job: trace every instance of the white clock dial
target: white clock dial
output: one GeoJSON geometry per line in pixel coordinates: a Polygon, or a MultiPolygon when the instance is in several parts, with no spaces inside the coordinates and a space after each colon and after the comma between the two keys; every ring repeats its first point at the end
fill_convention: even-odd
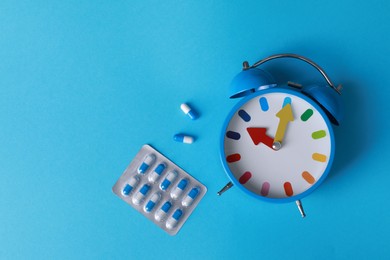
{"type": "Polygon", "coordinates": [[[320,107],[301,94],[296,94],[292,91],[270,91],[263,94],[255,95],[236,109],[227,120],[223,142],[223,155],[225,160],[224,165],[234,182],[256,196],[272,199],[278,199],[293,198],[302,194],[314,187],[327,170],[333,158],[334,143],[332,130],[324,113],[319,111],[320,107]],[[281,149],[273,145],[277,140],[281,145],[281,149]]]}

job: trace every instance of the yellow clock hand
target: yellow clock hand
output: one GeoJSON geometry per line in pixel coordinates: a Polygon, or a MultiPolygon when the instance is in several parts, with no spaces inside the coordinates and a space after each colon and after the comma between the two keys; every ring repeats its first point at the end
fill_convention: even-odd
{"type": "Polygon", "coordinates": [[[290,121],[294,121],[294,117],[292,111],[291,104],[289,103],[285,105],[276,115],[280,120],[278,125],[274,140],[274,144],[278,142],[280,146],[281,142],[282,143],[286,130],[287,126],[290,121]]]}

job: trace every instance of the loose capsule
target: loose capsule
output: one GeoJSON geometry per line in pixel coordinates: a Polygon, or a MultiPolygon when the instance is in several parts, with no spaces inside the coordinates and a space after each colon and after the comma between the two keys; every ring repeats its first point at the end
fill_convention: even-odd
{"type": "Polygon", "coordinates": [[[194,138],[192,136],[181,134],[178,134],[174,135],[173,139],[178,142],[189,144],[192,144],[194,142],[194,138]]]}
{"type": "Polygon", "coordinates": [[[171,197],[174,199],[177,199],[182,193],[185,189],[188,183],[187,179],[182,179],[171,193],[171,197]]]}
{"type": "Polygon", "coordinates": [[[149,176],[148,178],[150,182],[154,183],[155,182],[158,180],[162,173],[165,169],[166,168],[166,164],[164,163],[160,163],[155,169],[149,176]]]}
{"type": "Polygon", "coordinates": [[[133,199],[132,199],[134,204],[138,205],[143,201],[150,189],[150,185],[146,184],[144,184],[141,188],[133,197],[133,199]]]}
{"type": "Polygon", "coordinates": [[[133,176],[126,184],[122,191],[122,195],[126,196],[130,196],[129,195],[134,188],[138,183],[139,182],[139,178],[135,176],[133,176]]]}
{"type": "Polygon", "coordinates": [[[161,190],[165,191],[166,190],[168,189],[171,184],[175,180],[177,176],[177,172],[174,170],[169,172],[168,173],[165,179],[164,179],[160,185],[161,190]]]}
{"type": "Polygon", "coordinates": [[[146,156],[144,160],[139,167],[137,171],[139,172],[137,173],[143,174],[147,171],[149,167],[153,164],[156,158],[157,157],[153,154],[150,154],[146,156]]]}
{"type": "Polygon", "coordinates": [[[190,190],[190,191],[184,199],[183,198],[182,205],[186,207],[190,206],[198,195],[199,191],[200,190],[196,187],[190,190]]]}
{"type": "Polygon", "coordinates": [[[165,217],[170,209],[172,205],[169,201],[166,201],[161,207],[155,214],[155,219],[158,221],[162,221],[165,217]]]}
{"type": "Polygon", "coordinates": [[[177,209],[167,221],[166,223],[166,227],[169,229],[173,229],[177,224],[181,217],[183,213],[184,212],[180,209],[177,209]]]}
{"type": "Polygon", "coordinates": [[[187,115],[193,120],[197,119],[198,117],[198,113],[189,106],[188,104],[184,103],[180,105],[180,107],[183,112],[187,115]]]}
{"type": "Polygon", "coordinates": [[[150,199],[146,204],[144,208],[144,211],[147,212],[151,212],[156,204],[158,203],[161,197],[162,196],[158,193],[156,193],[152,195],[150,199]]]}

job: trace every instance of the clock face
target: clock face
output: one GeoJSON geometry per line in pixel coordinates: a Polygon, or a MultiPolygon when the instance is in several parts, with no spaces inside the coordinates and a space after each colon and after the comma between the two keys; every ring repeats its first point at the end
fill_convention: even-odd
{"type": "Polygon", "coordinates": [[[317,187],[327,175],[333,160],[334,150],[334,141],[332,128],[325,114],[315,102],[302,94],[288,89],[274,89],[257,92],[245,98],[234,107],[225,122],[222,133],[221,154],[222,163],[233,183],[252,195],[261,199],[277,202],[286,202],[299,199],[307,195],[317,187]]]}

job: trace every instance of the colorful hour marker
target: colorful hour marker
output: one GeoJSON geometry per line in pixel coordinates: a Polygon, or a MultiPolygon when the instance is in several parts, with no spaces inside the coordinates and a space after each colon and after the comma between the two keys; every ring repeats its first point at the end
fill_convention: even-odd
{"type": "Polygon", "coordinates": [[[262,111],[266,112],[264,111],[268,111],[269,107],[267,99],[265,97],[261,97],[259,100],[260,106],[262,110],[262,111]]]}
{"type": "Polygon", "coordinates": [[[309,172],[305,171],[303,173],[302,171],[302,176],[304,180],[308,182],[309,184],[313,184],[315,183],[315,179],[309,172]]]}
{"type": "Polygon", "coordinates": [[[242,184],[245,184],[252,176],[251,172],[248,171],[246,172],[239,178],[239,182],[242,184]]]}
{"type": "Polygon", "coordinates": [[[314,139],[318,139],[322,138],[326,136],[326,134],[325,130],[318,130],[320,131],[316,131],[312,133],[312,138],[314,139]]]}
{"type": "Polygon", "coordinates": [[[237,153],[236,154],[232,154],[226,157],[226,161],[230,163],[238,161],[241,159],[241,155],[237,153]]]}
{"type": "Polygon", "coordinates": [[[270,187],[270,183],[266,182],[265,181],[262,185],[261,191],[261,195],[263,196],[267,196],[269,192],[270,187]]]}
{"type": "Polygon", "coordinates": [[[312,159],[317,161],[320,162],[326,162],[327,156],[323,154],[317,153],[313,153],[312,155],[312,159]]]}
{"type": "Polygon", "coordinates": [[[241,136],[240,135],[238,132],[230,131],[229,130],[226,134],[226,137],[231,138],[229,139],[239,140],[241,136]]]}
{"type": "Polygon", "coordinates": [[[291,104],[291,98],[290,97],[286,97],[284,100],[282,107],[286,106],[288,104],[292,105],[291,104]]]}
{"type": "Polygon", "coordinates": [[[313,114],[314,113],[312,109],[307,109],[301,116],[301,120],[305,122],[306,121],[310,118],[313,114]]]}
{"type": "Polygon", "coordinates": [[[284,185],[285,194],[289,197],[291,197],[293,194],[293,190],[292,186],[290,182],[285,182],[284,185]]]}
{"type": "Polygon", "coordinates": [[[242,110],[242,109],[238,111],[238,115],[246,122],[249,122],[251,119],[250,115],[244,110],[242,110]]]}

